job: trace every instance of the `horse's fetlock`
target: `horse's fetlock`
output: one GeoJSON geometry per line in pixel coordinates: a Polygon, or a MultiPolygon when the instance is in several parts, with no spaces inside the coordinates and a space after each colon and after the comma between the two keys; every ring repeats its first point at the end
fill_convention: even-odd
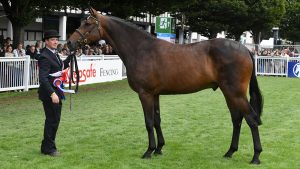
{"type": "Polygon", "coordinates": [[[151,152],[153,152],[156,148],[156,146],[150,146],[149,148],[148,146],[148,151],[151,152]]]}
{"type": "Polygon", "coordinates": [[[262,148],[256,148],[255,147],[254,152],[259,154],[263,151],[262,148]]]}
{"type": "Polygon", "coordinates": [[[233,153],[234,152],[238,151],[238,147],[230,147],[230,149],[233,153]]]}

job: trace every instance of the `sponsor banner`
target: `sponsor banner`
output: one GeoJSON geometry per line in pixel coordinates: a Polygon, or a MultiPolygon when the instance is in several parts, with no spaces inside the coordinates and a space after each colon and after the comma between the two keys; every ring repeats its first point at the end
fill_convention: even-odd
{"type": "Polygon", "coordinates": [[[175,43],[176,35],[177,34],[165,33],[157,33],[157,38],[162,39],[168,41],[172,43],[175,43]]]}
{"type": "Polygon", "coordinates": [[[293,77],[293,78],[297,77],[295,78],[300,78],[300,62],[288,62],[288,77],[293,77]]]}
{"type": "Polygon", "coordinates": [[[155,32],[158,33],[170,33],[175,34],[175,29],[176,19],[171,17],[158,17],[160,16],[156,17],[155,28],[155,32]]]}
{"type": "MultiPolygon", "coordinates": [[[[119,58],[119,60],[111,60],[91,61],[78,61],[78,65],[79,71],[80,80],[79,85],[105,82],[118,80],[122,80],[122,62],[119,58]]],[[[67,84],[69,80],[69,78],[65,83],[67,84]]],[[[76,76],[74,73],[74,79],[76,79],[75,76],[76,76]]]]}

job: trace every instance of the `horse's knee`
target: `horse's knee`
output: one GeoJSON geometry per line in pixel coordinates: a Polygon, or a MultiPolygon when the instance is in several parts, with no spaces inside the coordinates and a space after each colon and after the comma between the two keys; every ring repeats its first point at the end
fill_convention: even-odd
{"type": "Polygon", "coordinates": [[[252,115],[247,115],[246,114],[245,119],[247,123],[250,128],[255,128],[259,126],[257,125],[259,125],[255,119],[252,115]]]}
{"type": "Polygon", "coordinates": [[[242,118],[233,118],[232,116],[232,124],[234,128],[240,128],[242,124],[242,118]]]}
{"type": "Polygon", "coordinates": [[[146,130],[149,132],[153,132],[153,124],[146,124],[146,130]]]}

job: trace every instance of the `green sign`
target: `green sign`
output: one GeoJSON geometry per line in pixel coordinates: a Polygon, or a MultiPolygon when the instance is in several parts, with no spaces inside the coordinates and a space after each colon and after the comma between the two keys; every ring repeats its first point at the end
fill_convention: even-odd
{"type": "Polygon", "coordinates": [[[156,17],[155,32],[158,33],[170,33],[175,34],[175,22],[176,22],[175,18],[167,17],[156,17]]]}

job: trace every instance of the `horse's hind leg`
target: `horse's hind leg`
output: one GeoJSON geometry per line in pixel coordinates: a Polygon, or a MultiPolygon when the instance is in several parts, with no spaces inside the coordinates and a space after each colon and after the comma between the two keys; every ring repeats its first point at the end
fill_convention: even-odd
{"type": "Polygon", "coordinates": [[[155,150],[156,146],[154,132],[154,127],[153,129],[154,123],[154,96],[150,94],[145,92],[141,92],[140,94],[139,92],[139,97],[142,104],[143,109],[144,113],[145,123],[148,134],[148,144],[149,142],[148,148],[142,157],[143,158],[150,158],[153,151],[155,150]]]}
{"type": "Polygon", "coordinates": [[[231,143],[229,150],[225,153],[224,157],[231,158],[233,153],[237,151],[238,149],[239,139],[241,126],[243,117],[241,113],[236,110],[230,108],[231,117],[233,126],[233,131],[231,143]]]}
{"type": "Polygon", "coordinates": [[[260,141],[257,122],[255,120],[255,116],[256,114],[249,103],[246,97],[234,92],[233,88],[230,88],[232,90],[224,90],[229,88],[227,88],[221,88],[223,92],[226,99],[227,104],[230,110],[233,124],[233,132],[231,145],[228,151],[224,156],[227,157],[231,157],[234,152],[237,151],[241,125],[242,118],[244,117],[251,130],[252,134],[253,141],[254,147],[254,155],[252,161],[250,162],[254,164],[258,164],[260,163],[259,156],[262,150],[261,144],[260,141]]]}
{"type": "Polygon", "coordinates": [[[249,105],[251,113],[246,115],[245,116],[246,121],[249,126],[251,130],[253,140],[254,148],[254,154],[251,163],[254,164],[260,164],[260,162],[259,158],[261,151],[262,153],[262,148],[260,140],[259,132],[258,128],[258,124],[254,119],[255,117],[251,115],[256,114],[250,104],[249,105]]]}
{"type": "Polygon", "coordinates": [[[161,150],[165,143],[165,142],[161,128],[160,122],[161,123],[160,113],[159,96],[160,95],[156,95],[154,99],[155,99],[154,102],[154,125],[157,135],[157,146],[155,150],[154,154],[162,154],[162,151],[161,150]]]}

